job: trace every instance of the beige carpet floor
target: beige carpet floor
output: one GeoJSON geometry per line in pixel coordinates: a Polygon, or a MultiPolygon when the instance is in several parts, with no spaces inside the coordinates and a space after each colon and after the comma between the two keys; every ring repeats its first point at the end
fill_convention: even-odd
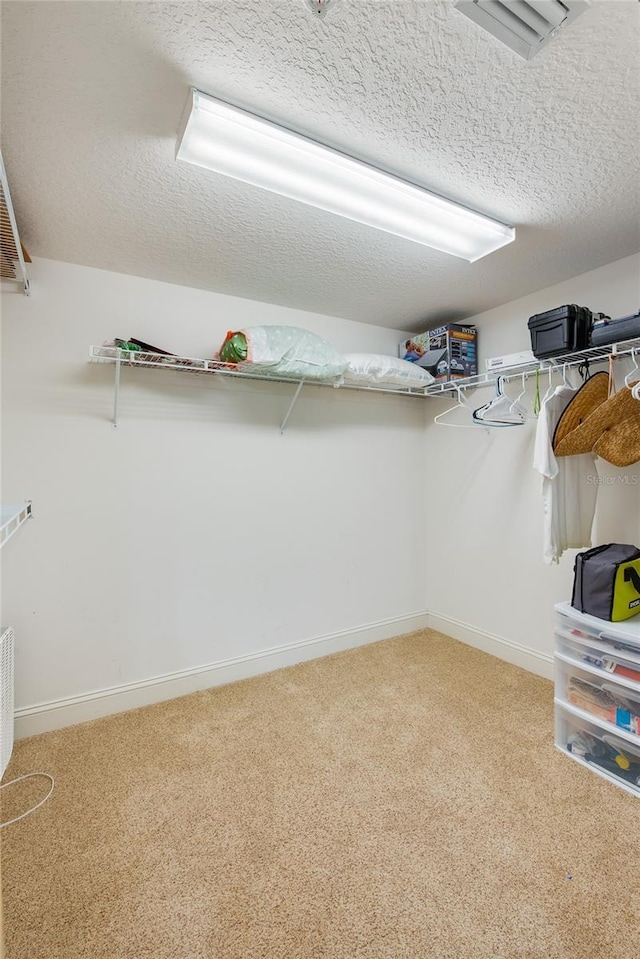
{"type": "MultiPolygon", "coordinates": [[[[552,747],[552,684],[436,633],[426,630],[224,687],[19,742],[4,780],[41,768],[56,777],[55,795],[36,813],[2,832],[2,871],[7,959],[514,959],[636,959],[640,953],[640,802],[564,757],[552,747]]],[[[46,789],[43,782],[4,790],[3,820],[17,814],[46,789]]]]}

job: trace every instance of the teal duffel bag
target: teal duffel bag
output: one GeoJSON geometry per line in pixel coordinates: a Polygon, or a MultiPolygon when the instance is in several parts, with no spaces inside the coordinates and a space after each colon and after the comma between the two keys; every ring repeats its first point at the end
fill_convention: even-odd
{"type": "Polygon", "coordinates": [[[593,548],[577,555],[574,567],[574,584],[571,605],[581,612],[609,621],[616,622],[628,619],[640,613],[640,550],[636,546],[624,544],[608,544],[593,548]]]}

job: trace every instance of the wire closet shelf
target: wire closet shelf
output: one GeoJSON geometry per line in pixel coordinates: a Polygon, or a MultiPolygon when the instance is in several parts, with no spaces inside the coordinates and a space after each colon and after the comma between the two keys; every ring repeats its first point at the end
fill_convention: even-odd
{"type": "MultiPolygon", "coordinates": [[[[213,359],[203,359],[138,351],[134,352],[115,347],[91,346],[89,355],[90,361],[97,362],[117,363],[131,367],[145,367],[223,376],[244,379],[293,384],[301,382],[299,377],[253,373],[237,369],[234,365],[213,359]]],[[[341,382],[340,377],[333,378],[301,380],[308,385],[372,392],[387,393],[406,396],[425,396],[428,388],[381,386],[360,386],[341,382]]]]}
{"type": "Polygon", "coordinates": [[[499,378],[506,382],[517,380],[534,375],[538,372],[556,372],[561,374],[568,368],[583,366],[587,367],[591,364],[606,362],[610,357],[637,356],[640,361],[640,337],[631,340],[588,348],[581,351],[558,355],[545,359],[540,359],[521,365],[494,370],[461,379],[434,382],[425,390],[426,396],[438,396],[448,393],[453,393],[471,389],[493,386],[499,378]]]}
{"type": "Polygon", "coordinates": [[[169,355],[140,351],[133,351],[111,346],[90,346],[89,361],[115,364],[114,398],[112,424],[117,427],[120,389],[120,375],[122,367],[138,367],[170,370],[176,372],[187,372],[249,380],[280,383],[294,385],[296,389],[280,427],[282,434],[304,385],[331,387],[343,390],[351,390],[419,397],[425,397],[427,388],[383,386],[361,386],[342,382],[341,377],[305,380],[298,377],[277,376],[254,373],[238,369],[232,365],[215,359],[206,359],[169,355]]]}

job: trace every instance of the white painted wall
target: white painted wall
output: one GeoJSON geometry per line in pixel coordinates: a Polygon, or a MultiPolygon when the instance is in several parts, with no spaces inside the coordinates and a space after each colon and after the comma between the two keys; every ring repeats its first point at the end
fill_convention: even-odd
{"type": "MultiPolygon", "coordinates": [[[[32,297],[6,294],[2,306],[3,423],[3,499],[7,502],[33,498],[35,518],[3,550],[3,618],[16,632],[16,703],[23,733],[51,725],[51,702],[62,700],[55,725],[110,711],[117,700],[93,701],[90,694],[230,661],[236,665],[215,675],[227,679],[257,670],[252,656],[327,636],[330,643],[274,653],[268,663],[278,665],[346,645],[387,636],[423,625],[428,550],[414,523],[425,493],[425,400],[305,387],[284,436],[278,427],[294,390],[289,384],[250,383],[156,371],[124,370],[120,426],[110,426],[114,367],[87,363],[89,345],[115,336],[133,336],[185,355],[212,356],[228,329],[265,323],[299,325],[322,333],[340,349],[396,353],[399,332],[162,283],[39,259],[32,265],[32,297]]],[[[129,692],[117,702],[128,707],[215,681],[208,671],[200,677],[183,674],[183,684],[129,692]]]]}
{"type": "MultiPolygon", "coordinates": [[[[535,425],[491,433],[435,427],[430,418],[451,403],[306,387],[283,437],[277,428],[294,389],[290,385],[240,382],[154,371],[124,371],[120,426],[110,427],[113,367],[86,363],[88,346],[116,335],[138,337],[177,352],[204,356],[215,351],[227,329],[258,323],[290,323],[316,330],[344,350],[396,351],[398,332],[191,289],[40,259],[33,265],[33,297],[6,294],[2,311],[3,433],[2,495],[5,503],[33,498],[35,517],[3,550],[3,621],[16,627],[18,735],[148,702],[421,626],[428,607],[432,626],[550,676],[553,604],[570,594],[574,550],[553,568],[542,563],[540,480],[531,467],[535,425]]],[[[638,308],[640,257],[631,257],[478,316],[481,357],[528,348],[527,316],[562,303],[576,302],[617,316],[638,308]]],[[[599,461],[600,489],[595,541],[640,541],[640,467],[619,471],[599,461]]]]}
{"type": "MultiPolygon", "coordinates": [[[[575,550],[565,553],[558,565],[550,567],[542,561],[542,531],[541,478],[531,469],[536,421],[511,430],[454,429],[433,425],[432,416],[452,405],[451,399],[429,403],[427,432],[429,509],[423,531],[430,550],[427,603],[432,626],[549,676],[552,647],[552,604],[570,598],[575,550]]],[[[466,322],[478,324],[480,359],[530,348],[527,317],[565,303],[575,303],[618,317],[635,311],[640,303],[640,256],[632,256],[474,317],[466,322]]],[[[599,486],[594,542],[640,542],[640,464],[621,471],[598,459],[597,470],[603,485],[599,486]]],[[[477,391],[469,397],[473,406],[481,406],[491,393],[477,391]]],[[[469,415],[455,412],[450,422],[469,422],[469,415]]],[[[527,403],[533,404],[533,378],[527,391],[527,403]]],[[[620,362],[620,373],[629,369],[620,362]]]]}

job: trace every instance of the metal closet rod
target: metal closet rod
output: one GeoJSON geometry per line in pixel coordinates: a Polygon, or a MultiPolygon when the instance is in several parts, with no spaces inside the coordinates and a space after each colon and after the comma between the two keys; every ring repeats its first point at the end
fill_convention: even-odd
{"type": "MultiPolygon", "coordinates": [[[[562,374],[567,368],[587,365],[591,363],[605,362],[612,358],[623,356],[635,356],[636,352],[640,353],[640,339],[636,344],[620,350],[612,349],[606,353],[599,352],[593,357],[582,355],[578,358],[558,360],[559,358],[551,358],[541,361],[550,365],[526,370],[524,376],[530,376],[538,372],[556,372],[562,374]]],[[[515,371],[504,377],[507,381],[521,378],[522,374],[515,371]]],[[[501,374],[496,371],[496,378],[501,374]]],[[[587,354],[592,351],[583,351],[587,354]]],[[[613,348],[618,344],[612,344],[613,348]]]]}

